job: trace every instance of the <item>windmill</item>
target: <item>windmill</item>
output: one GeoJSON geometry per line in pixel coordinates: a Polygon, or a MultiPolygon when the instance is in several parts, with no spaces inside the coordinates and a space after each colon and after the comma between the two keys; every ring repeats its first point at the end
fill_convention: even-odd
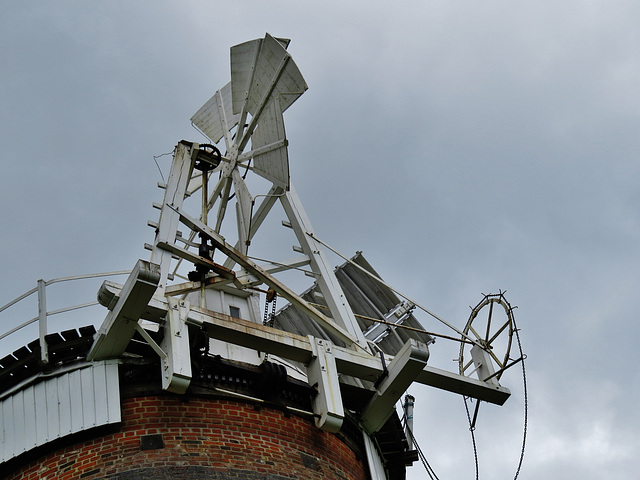
{"type": "Polygon", "coordinates": [[[394,406],[414,381],[502,406],[511,392],[499,383],[501,372],[514,363],[508,356],[515,324],[491,325],[491,311],[484,334],[478,334],[478,312],[488,305],[509,306],[503,298],[489,298],[477,306],[464,331],[459,331],[462,343],[458,374],[427,366],[433,335],[425,331],[413,313],[421,307],[386,284],[360,252],[334,270],[325,253],[327,246],[316,234],[290,179],[288,145],[282,114],[307,90],[307,84],[287,49],[290,41],[268,35],[231,48],[231,79],[191,117],[192,124],[208,139],[205,144],[181,140],[175,149],[162,203],[153,204],[159,211],[159,220],[148,222],[155,232],[149,260],[139,260],[123,285],[105,280],[98,294],[98,301],[109,310],[87,353],[87,363],[119,361],[132,371],[158,362],[162,390],[184,396],[207,387],[221,395],[261,404],[267,400],[290,413],[309,416],[318,431],[356,436],[366,452],[368,474],[371,479],[403,478],[405,466],[416,459],[402,428],[394,406]],[[274,218],[276,211],[286,217],[279,226],[292,233],[294,255],[261,259],[251,256],[255,234],[274,218]],[[300,295],[278,276],[281,272],[300,272],[314,283],[300,295]],[[507,355],[499,358],[493,351],[493,343],[508,334],[507,355]],[[300,405],[310,404],[310,412],[286,403],[297,395],[300,405]],[[289,302],[276,313],[275,302],[278,297],[289,302]],[[230,378],[238,379],[231,389],[219,386],[230,378]]]}
{"type": "MultiPolygon", "coordinates": [[[[381,327],[356,317],[343,288],[327,258],[291,182],[283,113],[308,89],[305,81],[286,48],[290,41],[267,36],[231,48],[231,80],[194,114],[191,121],[212,142],[204,145],[183,141],[177,145],[157,225],[150,263],[139,263],[140,270],[154,273],[154,283],[145,291],[150,300],[163,294],[170,315],[172,332],[183,330],[193,306],[207,307],[256,322],[256,292],[273,292],[289,302],[294,315],[280,314],[274,320],[283,329],[309,338],[309,352],[301,356],[309,383],[315,385],[319,392],[314,401],[317,427],[338,432],[345,417],[338,375],[365,390],[371,389],[371,382],[379,386],[362,413],[362,422],[372,434],[387,420],[399,395],[415,380],[454,391],[464,390],[495,403],[503,403],[510,393],[496,381],[486,382],[437,371],[426,366],[431,336],[425,333],[405,333],[401,343],[385,351],[364,334],[368,329],[381,327]],[[291,260],[273,260],[263,267],[247,255],[249,245],[277,201],[288,217],[282,224],[293,231],[298,244],[293,248],[301,255],[291,260]],[[292,268],[303,269],[316,281],[309,295],[299,295],[275,277],[276,272],[292,268]],[[232,244],[221,234],[224,221],[229,221],[231,204],[235,204],[237,240],[232,244]],[[186,282],[171,285],[167,282],[177,273],[176,260],[195,265],[186,282]],[[270,188],[259,197],[249,191],[247,175],[257,175],[270,183],[270,188]],[[184,207],[186,199],[198,193],[201,197],[198,214],[189,214],[184,207]],[[213,261],[213,250],[227,257],[222,264],[213,261]],[[223,292],[229,302],[211,299],[214,292],[223,292]],[[179,227],[189,229],[188,237],[181,234],[179,227]],[[246,306],[249,311],[253,305],[254,314],[241,312],[246,306]],[[385,356],[394,359],[385,365],[385,356]]],[[[165,388],[179,393],[187,390],[190,378],[189,359],[178,352],[188,351],[188,342],[182,334],[179,347],[173,334],[173,345],[158,345],[158,350],[169,354],[163,357],[165,388]]],[[[107,322],[99,332],[89,358],[99,359],[121,354],[135,330],[144,331],[139,325],[113,328],[114,322],[107,322]]],[[[236,360],[255,362],[257,353],[267,351],[298,362],[300,356],[277,344],[266,349],[257,332],[256,337],[233,341],[253,352],[232,355],[227,351],[222,353],[236,360]]],[[[411,314],[414,305],[401,305],[395,296],[375,318],[385,317],[393,308],[404,310],[396,316],[420,326],[411,314]]],[[[381,286],[365,298],[380,297],[381,286]]],[[[228,344],[227,338],[216,332],[216,340],[228,344]]],[[[110,292],[122,301],[125,297],[119,292],[110,292]]],[[[207,321],[198,319],[198,324],[206,329],[207,321]]],[[[375,273],[369,264],[363,269],[375,273]]]]}

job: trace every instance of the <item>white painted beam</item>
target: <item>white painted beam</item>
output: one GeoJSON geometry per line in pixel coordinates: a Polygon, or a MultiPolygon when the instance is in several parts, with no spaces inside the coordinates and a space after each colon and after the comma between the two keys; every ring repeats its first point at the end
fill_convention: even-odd
{"type": "Polygon", "coordinates": [[[95,338],[94,342],[87,356],[88,360],[99,360],[118,357],[124,352],[135,331],[135,326],[156,290],[160,279],[160,267],[155,264],[139,259],[124,285],[115,306],[107,315],[95,338]]]}
{"type": "Polygon", "coordinates": [[[161,277],[159,283],[159,289],[164,290],[169,275],[173,253],[166,249],[161,247],[162,243],[173,245],[175,241],[179,219],[174,210],[168,209],[168,205],[182,207],[193,169],[199,146],[182,140],[176,147],[171,169],[165,193],[156,235],[150,261],[160,266],[161,277]]]}
{"type": "Polygon", "coordinates": [[[169,312],[165,326],[165,334],[160,346],[167,356],[161,359],[162,373],[162,389],[175,393],[182,394],[186,392],[192,377],[191,360],[188,329],[186,322],[190,307],[189,302],[168,296],[169,312]]]}
{"type": "Polygon", "coordinates": [[[361,423],[367,433],[371,434],[378,431],[385,423],[394,410],[394,406],[424,368],[430,355],[426,344],[409,339],[389,364],[388,372],[377,387],[373,397],[361,413],[361,423]]]}
{"type": "Polygon", "coordinates": [[[310,338],[310,344],[313,350],[313,355],[307,366],[308,383],[316,389],[316,394],[312,401],[313,410],[316,415],[315,423],[318,428],[331,432],[338,432],[343,424],[344,412],[338,377],[338,372],[331,342],[321,339],[310,338]]]}
{"type": "MultiPolygon", "coordinates": [[[[231,317],[224,314],[191,306],[186,323],[203,328],[213,338],[307,364],[312,358],[314,353],[309,338],[248,321],[231,317]]],[[[415,382],[502,406],[510,396],[510,390],[503,386],[495,386],[491,384],[426,365],[416,376],[415,382]]],[[[375,381],[385,372],[380,358],[364,352],[340,347],[334,345],[332,350],[339,373],[370,381],[375,381]]],[[[167,315],[169,305],[165,296],[154,295],[140,318],[156,322],[167,315]]],[[[122,288],[112,281],[104,281],[99,297],[102,305],[117,303],[122,288]]],[[[392,357],[386,358],[391,363],[392,357]]]]}
{"type": "Polygon", "coordinates": [[[279,198],[297,239],[304,253],[309,257],[311,269],[314,273],[318,286],[326,301],[334,322],[346,330],[352,337],[356,339],[359,346],[365,351],[369,351],[369,347],[343,291],[325,254],[322,246],[312,237],[313,229],[311,223],[293,186],[279,198]]]}
{"type": "Polygon", "coordinates": [[[416,379],[416,382],[433,387],[498,405],[503,405],[511,394],[510,390],[503,386],[497,386],[469,377],[464,376],[430,366],[426,366],[416,379]]]}

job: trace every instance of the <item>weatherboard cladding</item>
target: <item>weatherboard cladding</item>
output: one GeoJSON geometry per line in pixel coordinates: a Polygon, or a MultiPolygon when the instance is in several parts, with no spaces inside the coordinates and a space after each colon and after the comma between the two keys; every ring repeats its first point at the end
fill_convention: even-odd
{"type": "Polygon", "coordinates": [[[99,426],[120,422],[121,418],[118,377],[118,366],[116,362],[108,361],[95,363],[27,386],[0,400],[0,412],[2,424],[0,430],[0,462],[4,462],[32,449],[68,435],[99,426]]]}

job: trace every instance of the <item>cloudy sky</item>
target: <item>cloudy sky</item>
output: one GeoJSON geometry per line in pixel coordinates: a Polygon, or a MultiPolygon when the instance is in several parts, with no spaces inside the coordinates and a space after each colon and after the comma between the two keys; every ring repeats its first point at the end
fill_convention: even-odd
{"type": "MultiPolygon", "coordinates": [[[[203,140],[188,122],[193,113],[229,79],[229,46],[269,34],[293,39],[289,49],[310,88],[286,113],[292,179],[320,238],[348,255],[359,249],[387,281],[461,329],[482,294],[503,291],[514,307],[527,361],[529,421],[522,479],[635,479],[640,468],[636,399],[640,385],[633,359],[636,344],[640,253],[640,165],[636,152],[640,151],[640,4],[626,0],[508,1],[491,0],[367,2],[41,1],[19,2],[0,1],[0,135],[2,170],[0,177],[0,264],[4,273],[0,305],[35,286],[36,279],[132,268],[138,258],[149,258],[142,245],[154,239],[145,221],[158,217],[150,204],[163,198],[155,184],[162,179],[153,157],[171,151],[179,139],[203,140]]],[[[454,395],[415,386],[417,440],[440,479],[474,478],[473,450],[462,400],[454,395]]],[[[476,432],[481,480],[514,478],[522,443],[523,403],[521,370],[511,369],[502,381],[514,394],[504,407],[482,406],[476,432]]],[[[453,370],[456,347],[439,340],[431,349],[431,364],[453,370]]],[[[409,472],[410,480],[428,478],[418,462],[409,472]]],[[[448,332],[426,316],[419,317],[427,329],[448,332]]],[[[160,157],[157,162],[166,177],[171,157],[160,157]]]]}

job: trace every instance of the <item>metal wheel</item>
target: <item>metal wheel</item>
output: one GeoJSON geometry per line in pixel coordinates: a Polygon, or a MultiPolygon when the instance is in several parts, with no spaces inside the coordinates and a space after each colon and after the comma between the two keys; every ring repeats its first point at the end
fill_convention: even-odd
{"type": "MultiPolygon", "coordinates": [[[[509,363],[515,322],[513,317],[512,308],[502,293],[486,295],[472,310],[468,321],[463,331],[466,336],[476,340],[488,353],[493,362],[492,369],[495,373],[495,379],[499,380],[509,363]],[[488,310],[486,315],[480,315],[482,309],[488,310]],[[504,312],[499,312],[501,307],[504,312]]],[[[460,347],[459,364],[459,371],[461,375],[469,376],[475,372],[474,362],[471,356],[471,344],[463,342],[460,347]]]]}

